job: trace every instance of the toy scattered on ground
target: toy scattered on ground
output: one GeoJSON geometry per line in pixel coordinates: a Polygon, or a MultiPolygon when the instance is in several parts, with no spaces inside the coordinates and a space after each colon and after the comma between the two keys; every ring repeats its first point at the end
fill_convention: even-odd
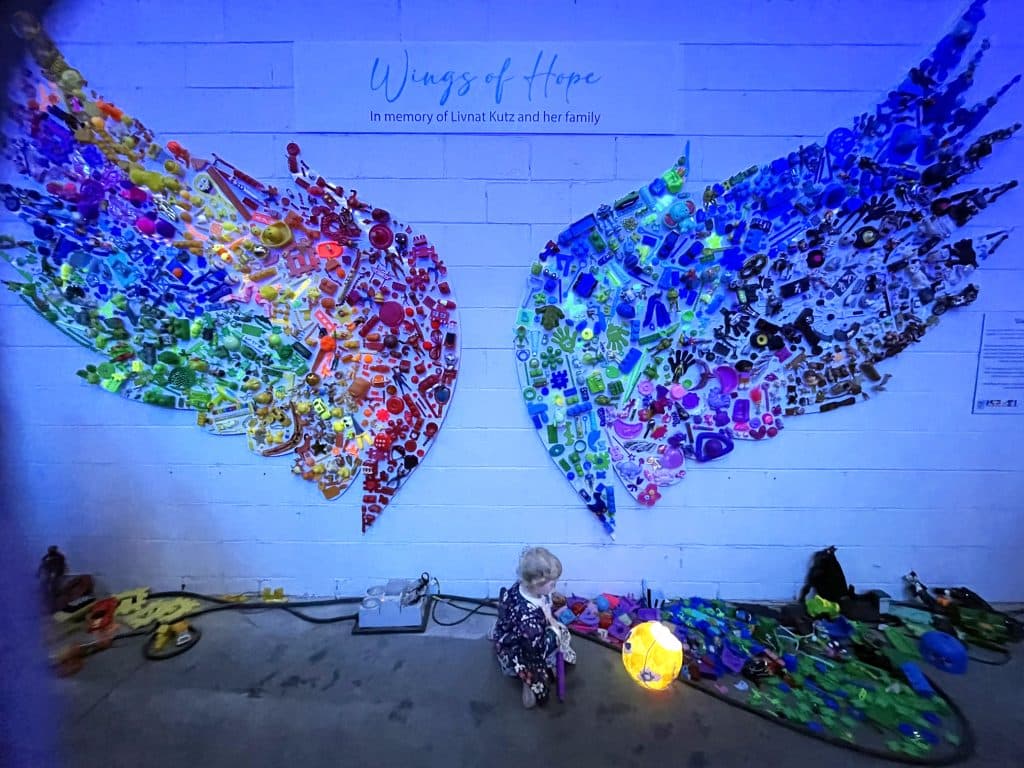
{"type": "Polygon", "coordinates": [[[140,629],[157,624],[165,625],[176,623],[186,616],[198,611],[201,607],[200,602],[194,598],[181,596],[150,598],[146,587],[117,594],[113,596],[117,603],[116,615],[121,622],[134,629],[140,629]]]}
{"type": "Polygon", "coordinates": [[[106,357],[78,372],[87,381],[141,403],[198,411],[198,424],[213,434],[245,435],[250,449],[263,457],[294,455],[294,473],[316,484],[326,500],[338,497],[362,473],[362,530],[372,525],[432,446],[454,392],[461,356],[456,307],[445,265],[426,236],[308,168],[296,143],[288,144],[286,162],[294,183],[287,188],[265,184],[219,157],[200,159],[177,141],[158,142],[150,129],[89,89],[33,18],[18,14],[16,24],[43,76],[26,76],[15,90],[15,133],[5,142],[4,157],[25,180],[26,186],[0,185],[0,201],[27,226],[0,239],[0,250],[20,276],[6,283],[33,309],[79,343],[106,357]]]}
{"type": "Polygon", "coordinates": [[[682,679],[716,696],[816,736],[853,744],[882,756],[905,755],[936,760],[953,755],[967,736],[961,716],[944,695],[934,689],[921,669],[922,658],[913,629],[895,625],[876,625],[825,616],[815,619],[810,633],[801,637],[772,617],[722,601],[694,598],[663,601],[657,609],[631,597],[603,594],[593,600],[571,596],[566,603],[574,616],[569,629],[623,652],[631,678],[664,683],[663,670],[652,667],[631,668],[633,635],[653,625],[682,644],[682,679]]]}
{"type": "Polygon", "coordinates": [[[81,670],[87,657],[112,646],[116,639],[137,634],[148,634],[148,630],[154,631],[147,643],[146,654],[149,659],[165,658],[188,649],[199,640],[198,629],[188,634],[190,627],[185,618],[198,612],[202,606],[197,599],[177,595],[151,598],[149,588],[143,587],[92,600],[75,610],[64,609],[54,613],[54,627],[65,644],[55,655],[54,660],[59,676],[70,676],[81,670]],[[165,648],[169,641],[173,648],[165,648]]]}
{"type": "MultiPolygon", "coordinates": [[[[842,612],[860,610],[844,577],[824,566],[830,558],[816,558],[808,582],[840,598],[837,603],[816,593],[784,611],[699,598],[671,599],[644,584],[644,599],[605,593],[593,599],[551,593],[561,569],[556,558],[544,559],[536,549],[526,551],[519,575],[534,585],[533,591],[504,590],[493,635],[502,669],[523,680],[524,705],[544,704],[556,682],[559,699],[565,699],[565,665],[576,660],[567,640],[570,631],[619,652],[630,677],[646,688],[664,690],[676,679],[808,735],[884,757],[910,758],[923,763],[944,764],[969,755],[972,736],[962,713],[925,674],[930,665],[950,674],[964,674],[969,664],[965,649],[953,634],[939,631],[947,616],[918,609],[882,614],[873,622],[852,620],[842,612]]],[[[59,619],[80,636],[54,657],[59,675],[77,673],[87,656],[129,636],[147,637],[142,651],[148,659],[164,659],[186,652],[201,636],[192,619],[210,610],[281,610],[318,624],[355,620],[358,614],[312,618],[293,608],[359,601],[353,598],[291,603],[281,590],[267,588],[261,596],[231,595],[216,597],[176,593],[151,595],[147,587],[108,596],[59,619]],[[204,608],[200,599],[217,604],[204,608]]],[[[962,600],[984,601],[961,587],[955,590],[962,600]]],[[[835,556],[831,547],[818,555],[835,556]]],[[[431,584],[426,573],[420,583],[431,584]]]]}
{"type": "Polygon", "coordinates": [[[181,654],[192,648],[199,641],[201,634],[197,628],[183,620],[170,624],[162,624],[152,633],[147,641],[144,651],[146,658],[153,660],[165,660],[181,654]]]}
{"type": "Polygon", "coordinates": [[[876,109],[829,133],[823,145],[800,146],[786,156],[744,170],[693,198],[683,190],[690,163],[687,155],[656,179],[573,223],[546,246],[534,263],[515,325],[514,350],[520,385],[530,419],[553,461],[609,534],[615,528],[614,472],[632,497],[644,505],[656,504],[665,488],[683,480],[687,462],[703,463],[728,455],[739,441],[759,441],[778,436],[786,418],[850,406],[884,388],[887,378],[879,364],[921,339],[948,311],[971,303],[979,293],[970,276],[1009,236],[1004,230],[975,236],[956,232],[1018,183],[962,188],[962,184],[1020,124],[980,134],[980,123],[1014,81],[974,104],[967,95],[988,42],[966,55],[984,13],[982,0],[973,3],[954,28],[876,109]]]}
{"type": "MultiPolygon", "coordinates": [[[[259,595],[240,594],[209,597],[187,593],[159,593],[152,596],[148,587],[140,587],[91,601],[74,611],[62,610],[53,614],[55,635],[63,645],[52,657],[59,676],[73,675],[81,670],[88,656],[111,647],[116,641],[145,636],[144,657],[153,660],[167,659],[191,649],[200,639],[202,632],[189,620],[212,609],[197,598],[217,604],[213,609],[263,610],[280,607],[301,618],[310,618],[286,606],[289,602],[283,588],[264,588],[259,595]]],[[[331,605],[339,601],[326,600],[319,603],[331,605]]],[[[311,620],[323,622],[323,618],[315,617],[311,620]]],[[[354,616],[344,616],[343,620],[354,619],[354,616]]],[[[339,620],[328,617],[329,621],[339,620]]]]}
{"type": "Polygon", "coordinates": [[[920,601],[921,606],[935,616],[935,621],[948,631],[961,633],[967,641],[980,646],[1005,652],[1005,643],[1018,642],[1024,639],[1024,622],[1006,613],[997,610],[980,596],[965,586],[927,589],[915,572],[911,571],[904,579],[908,590],[920,601]]]}
{"type": "Polygon", "coordinates": [[[93,576],[86,574],[69,575],[67,561],[57,546],[50,546],[41,561],[37,571],[45,607],[49,612],[66,611],[75,611],[92,602],[93,576]]]}

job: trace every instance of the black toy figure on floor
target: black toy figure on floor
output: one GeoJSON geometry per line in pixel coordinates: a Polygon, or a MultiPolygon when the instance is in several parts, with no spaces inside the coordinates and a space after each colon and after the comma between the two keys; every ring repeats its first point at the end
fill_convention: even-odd
{"type": "Polygon", "coordinates": [[[44,600],[50,611],[56,610],[55,605],[67,569],[65,557],[59,551],[58,546],[50,546],[42,560],[37,572],[42,587],[44,600]]]}
{"type": "Polygon", "coordinates": [[[93,584],[92,576],[86,575],[67,576],[67,560],[56,545],[50,545],[36,572],[41,586],[45,606],[48,611],[53,612],[64,610],[73,604],[80,608],[81,599],[92,594],[93,584]]]}
{"type": "Polygon", "coordinates": [[[518,581],[500,594],[498,619],[492,633],[499,664],[503,673],[511,677],[518,677],[522,682],[522,700],[524,707],[531,708],[548,700],[551,684],[557,678],[560,653],[564,664],[574,664],[577,658],[570,644],[570,634],[567,628],[554,617],[552,611],[552,595],[562,572],[562,565],[558,558],[544,547],[527,548],[522,554],[518,569],[518,581]]]}
{"type": "Polygon", "coordinates": [[[835,554],[836,550],[834,545],[815,553],[804,584],[799,595],[799,601],[803,602],[812,591],[826,599],[834,602],[838,602],[854,593],[853,587],[847,583],[843,570],[835,554]]]}
{"type": "MultiPolygon", "coordinates": [[[[874,592],[858,594],[854,585],[848,583],[842,567],[837,558],[835,546],[830,546],[815,553],[804,584],[799,594],[800,612],[805,612],[804,604],[810,592],[838,605],[841,613],[846,617],[853,620],[875,622],[879,621],[880,605],[880,593],[874,592]]],[[[791,614],[788,619],[793,620],[791,614]]]]}

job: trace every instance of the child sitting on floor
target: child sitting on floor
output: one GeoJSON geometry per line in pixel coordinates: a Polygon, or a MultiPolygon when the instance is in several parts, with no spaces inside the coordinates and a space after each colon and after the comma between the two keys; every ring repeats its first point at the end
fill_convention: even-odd
{"type": "Polygon", "coordinates": [[[566,664],[575,664],[575,653],[570,646],[570,634],[567,628],[552,616],[552,596],[562,571],[561,562],[547,549],[539,547],[525,549],[521,556],[518,571],[519,580],[508,589],[502,592],[497,621],[492,633],[500,668],[507,676],[519,678],[522,682],[522,700],[524,707],[530,708],[547,700],[551,683],[555,677],[557,655],[560,651],[566,664]]]}

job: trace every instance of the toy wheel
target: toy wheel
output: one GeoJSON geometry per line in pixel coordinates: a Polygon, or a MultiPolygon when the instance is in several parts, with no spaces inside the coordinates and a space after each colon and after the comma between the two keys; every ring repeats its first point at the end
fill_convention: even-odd
{"type": "Polygon", "coordinates": [[[856,142],[856,134],[852,131],[846,128],[839,128],[832,131],[827,138],[826,147],[830,154],[837,157],[845,156],[852,151],[856,142]]]}
{"type": "Polygon", "coordinates": [[[150,636],[143,648],[144,657],[151,660],[163,660],[175,657],[191,649],[201,639],[201,632],[195,627],[190,625],[187,631],[179,634],[177,640],[170,642],[163,648],[155,650],[156,632],[150,636]]]}

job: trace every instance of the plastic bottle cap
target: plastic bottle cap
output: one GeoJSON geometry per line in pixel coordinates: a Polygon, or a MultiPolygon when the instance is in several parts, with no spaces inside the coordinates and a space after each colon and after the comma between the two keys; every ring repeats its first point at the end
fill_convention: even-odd
{"type": "Polygon", "coordinates": [[[378,313],[381,321],[385,324],[391,327],[396,327],[402,323],[405,318],[405,309],[402,304],[392,301],[387,301],[379,305],[378,313]]]}
{"type": "Polygon", "coordinates": [[[369,235],[370,244],[375,248],[383,250],[389,248],[394,241],[394,234],[390,228],[385,224],[379,223],[370,228],[369,235]]]}

